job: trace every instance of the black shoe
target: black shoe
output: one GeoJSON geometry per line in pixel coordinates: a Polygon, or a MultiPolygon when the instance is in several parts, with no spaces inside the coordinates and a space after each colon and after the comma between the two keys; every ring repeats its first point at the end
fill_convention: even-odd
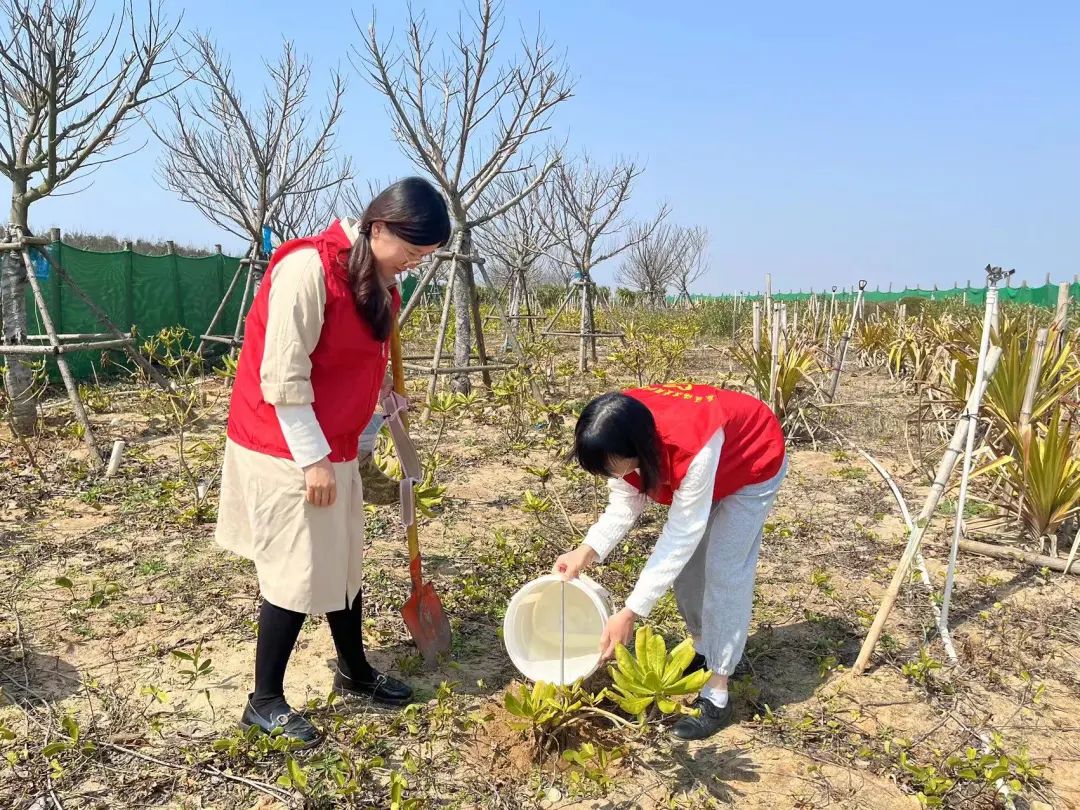
{"type": "Polygon", "coordinates": [[[712,736],[728,725],[732,721],[733,711],[730,703],[722,709],[706,698],[698,697],[692,707],[701,711],[697,717],[684,716],[670,729],[670,733],[676,738],[689,741],[705,739],[712,736]]]}
{"type": "Polygon", "coordinates": [[[695,654],[689,665],[686,668],[683,673],[683,677],[707,669],[707,663],[704,655],[695,651],[695,654]]]}
{"type": "Polygon", "coordinates": [[[412,687],[399,680],[372,669],[370,678],[364,680],[345,677],[338,669],[334,679],[334,691],[344,697],[366,698],[385,706],[400,706],[408,704],[413,695],[412,687]]]}
{"type": "Polygon", "coordinates": [[[321,741],[321,736],[315,727],[305,718],[292,710],[284,699],[259,710],[254,709],[250,697],[246,705],[239,726],[246,731],[254,725],[269,735],[275,728],[281,728],[281,736],[294,741],[297,744],[293,747],[301,750],[313,747],[321,741]]]}

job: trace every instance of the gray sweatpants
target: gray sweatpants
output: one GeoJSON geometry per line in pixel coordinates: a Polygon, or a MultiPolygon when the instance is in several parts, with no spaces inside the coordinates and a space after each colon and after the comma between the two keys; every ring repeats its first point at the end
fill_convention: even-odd
{"type": "Polygon", "coordinates": [[[691,635],[700,640],[697,650],[705,656],[709,669],[716,674],[730,675],[742,656],[750,623],[757,561],[765,522],[787,470],[787,460],[776,475],[766,482],[747,486],[718,502],[713,508],[702,541],[674,583],[677,604],[691,635]]]}

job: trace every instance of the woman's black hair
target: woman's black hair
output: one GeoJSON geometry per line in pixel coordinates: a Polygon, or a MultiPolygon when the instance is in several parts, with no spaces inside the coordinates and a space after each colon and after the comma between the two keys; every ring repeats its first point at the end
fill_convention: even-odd
{"type": "Polygon", "coordinates": [[[595,475],[611,475],[611,461],[616,458],[637,458],[643,490],[647,493],[652,492],[660,483],[661,477],[657,430],[653,416],[646,406],[638,400],[619,392],[611,392],[600,396],[589,402],[583,410],[576,424],[574,456],[584,470],[595,475]]]}
{"type": "Polygon", "coordinates": [[[359,224],[361,235],[355,242],[349,255],[348,274],[357,312],[370,326],[376,338],[383,342],[390,336],[392,316],[390,298],[375,272],[375,261],[370,245],[371,223],[382,221],[390,232],[407,242],[417,246],[444,245],[449,240],[451,228],[446,201],[431,183],[419,177],[409,177],[394,183],[378,194],[365,209],[359,224]]]}

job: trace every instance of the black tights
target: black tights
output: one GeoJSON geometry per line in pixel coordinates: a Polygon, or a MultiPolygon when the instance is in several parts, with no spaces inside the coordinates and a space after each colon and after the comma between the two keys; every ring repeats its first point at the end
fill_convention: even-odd
{"type": "MultiPolygon", "coordinates": [[[[283,684],[286,667],[304,621],[306,614],[285,609],[274,605],[264,599],[260,608],[255,667],[255,688],[251,700],[255,707],[272,704],[283,699],[283,684]]],[[[362,681],[371,680],[373,671],[366,658],[362,634],[362,597],[359,591],[351,607],[327,613],[327,619],[337,652],[337,665],[342,674],[348,678],[362,681]]]]}

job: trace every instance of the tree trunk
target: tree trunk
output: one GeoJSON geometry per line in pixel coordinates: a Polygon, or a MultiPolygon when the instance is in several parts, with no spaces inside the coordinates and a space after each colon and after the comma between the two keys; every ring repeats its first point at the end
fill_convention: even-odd
{"type": "MultiPolygon", "coordinates": [[[[9,251],[0,256],[0,319],[2,323],[4,344],[25,344],[27,332],[26,289],[27,283],[25,266],[20,253],[9,251]]],[[[4,385],[10,401],[14,427],[22,436],[34,432],[36,420],[36,399],[33,395],[33,374],[28,365],[29,358],[21,359],[13,354],[5,357],[4,385]]],[[[21,200],[26,190],[26,179],[16,177],[13,182],[11,213],[11,224],[21,226],[25,231],[28,219],[27,207],[21,200]]]]}
{"type": "MultiPolygon", "coordinates": [[[[469,365],[472,345],[471,323],[472,319],[472,304],[475,291],[471,262],[457,257],[455,261],[455,270],[457,277],[454,289],[455,331],[454,356],[454,366],[461,368],[469,365]]],[[[468,373],[459,373],[451,377],[451,391],[468,395],[471,391],[471,382],[468,373]]],[[[471,233],[463,224],[459,224],[460,234],[458,253],[471,256],[472,248],[471,233]]]]}
{"type": "Polygon", "coordinates": [[[591,360],[594,366],[597,362],[597,340],[594,334],[596,330],[595,319],[595,310],[596,296],[598,291],[589,274],[584,290],[586,302],[586,329],[589,334],[588,342],[591,360]]]}

